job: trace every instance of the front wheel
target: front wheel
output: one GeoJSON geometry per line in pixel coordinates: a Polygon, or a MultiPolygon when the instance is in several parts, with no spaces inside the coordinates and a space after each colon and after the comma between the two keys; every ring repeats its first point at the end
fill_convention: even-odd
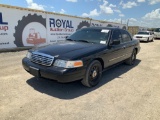
{"type": "Polygon", "coordinates": [[[154,38],[152,38],[151,40],[153,43],[154,38]]]}
{"type": "Polygon", "coordinates": [[[91,87],[96,86],[99,82],[101,78],[102,74],[102,67],[101,63],[97,60],[95,60],[92,62],[91,63],[88,67],[84,78],[81,82],[84,86],[91,87]]]}
{"type": "Polygon", "coordinates": [[[136,53],[137,55],[135,48],[132,53],[131,57],[126,60],[125,63],[129,65],[134,65],[135,63],[136,57],[136,53]]]}

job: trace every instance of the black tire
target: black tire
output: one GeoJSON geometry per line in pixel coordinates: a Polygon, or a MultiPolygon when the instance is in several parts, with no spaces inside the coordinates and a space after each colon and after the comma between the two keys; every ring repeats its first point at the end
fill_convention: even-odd
{"type": "Polygon", "coordinates": [[[26,25],[32,22],[37,22],[41,24],[46,28],[46,19],[44,18],[41,17],[43,16],[38,16],[37,14],[31,15],[32,14],[28,14],[28,16],[23,16],[22,20],[20,20],[19,19],[18,24],[15,28],[15,32],[14,35],[15,39],[14,43],[15,43],[17,47],[23,47],[24,45],[22,41],[22,34],[24,29],[26,25]]]}
{"type": "Polygon", "coordinates": [[[148,37],[147,42],[149,42],[149,38],[148,37]]]}
{"type": "Polygon", "coordinates": [[[81,23],[77,26],[77,30],[78,30],[85,26],[90,27],[90,23],[87,22],[87,21],[84,21],[80,22],[81,23]]]}
{"type": "Polygon", "coordinates": [[[81,82],[84,86],[91,87],[93,87],[97,85],[101,79],[102,73],[102,67],[101,63],[97,60],[95,60],[92,62],[91,63],[88,67],[84,78],[81,82]]]}
{"type": "Polygon", "coordinates": [[[137,53],[135,49],[134,49],[130,58],[129,58],[124,62],[128,65],[134,65],[136,60],[136,57],[137,53]]]}

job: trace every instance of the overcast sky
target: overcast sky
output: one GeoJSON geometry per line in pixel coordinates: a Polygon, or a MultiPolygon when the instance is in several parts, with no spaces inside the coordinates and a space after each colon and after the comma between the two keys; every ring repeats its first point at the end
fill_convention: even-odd
{"type": "Polygon", "coordinates": [[[133,25],[147,27],[160,27],[160,0],[0,0],[0,4],[4,4],[16,6],[41,10],[52,12],[61,13],[76,16],[87,17],[99,20],[105,20],[115,22],[121,22],[121,18],[124,25],[129,18],[129,25],[133,25]]]}

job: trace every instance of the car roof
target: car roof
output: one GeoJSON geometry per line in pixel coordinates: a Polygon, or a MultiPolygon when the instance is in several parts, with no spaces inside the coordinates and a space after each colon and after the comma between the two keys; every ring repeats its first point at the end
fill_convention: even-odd
{"type": "Polygon", "coordinates": [[[152,31],[138,31],[141,32],[148,32],[148,33],[152,31]]]}
{"type": "Polygon", "coordinates": [[[96,30],[100,29],[98,30],[105,29],[113,30],[117,29],[121,29],[122,28],[112,27],[88,27],[86,28],[81,28],[84,29],[98,29],[96,30]]]}

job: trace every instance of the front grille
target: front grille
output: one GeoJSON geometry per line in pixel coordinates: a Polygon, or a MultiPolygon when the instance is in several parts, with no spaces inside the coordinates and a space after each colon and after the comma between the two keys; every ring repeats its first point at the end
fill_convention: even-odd
{"type": "Polygon", "coordinates": [[[54,58],[55,57],[45,54],[36,52],[32,52],[31,59],[32,62],[46,66],[51,66],[53,62],[54,58]]]}
{"type": "Polygon", "coordinates": [[[143,38],[141,36],[137,36],[136,38],[143,38]]]}

